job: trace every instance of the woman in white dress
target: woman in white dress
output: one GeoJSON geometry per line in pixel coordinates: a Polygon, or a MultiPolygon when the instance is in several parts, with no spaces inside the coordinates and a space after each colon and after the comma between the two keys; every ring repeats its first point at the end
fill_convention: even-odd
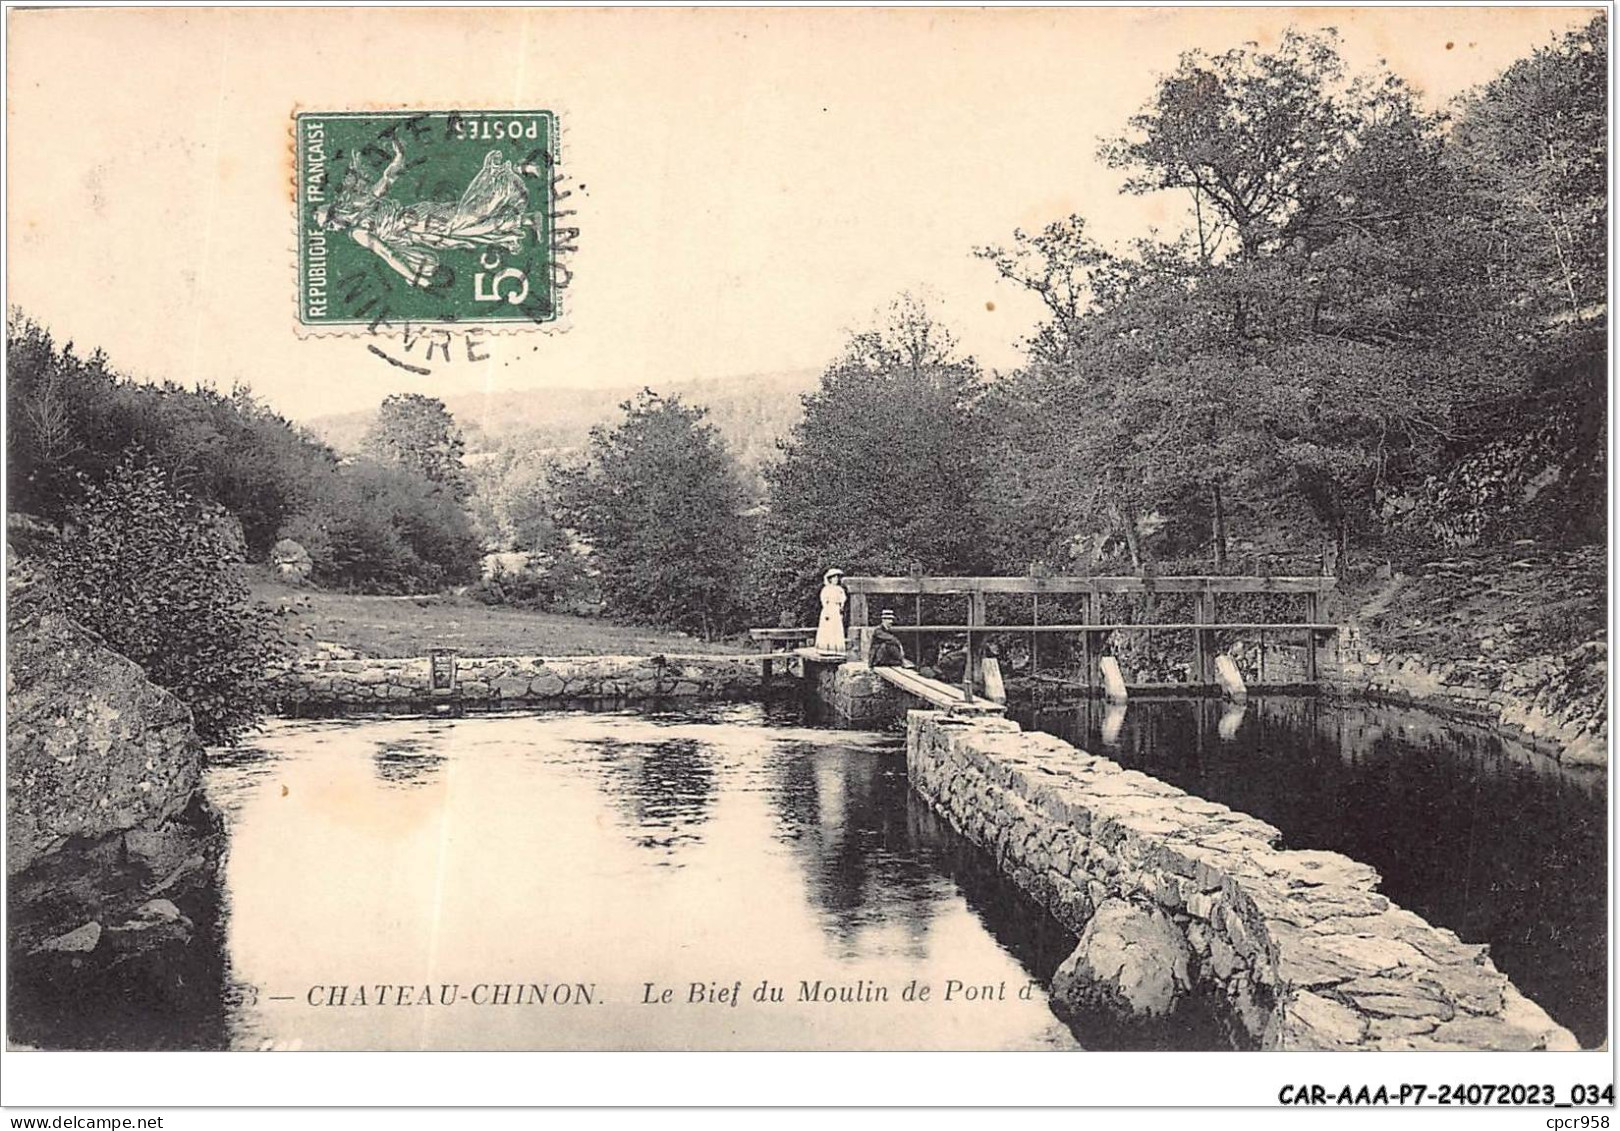
{"type": "Polygon", "coordinates": [[[844,575],[842,570],[831,567],[824,576],[824,584],[820,592],[821,611],[814,647],[823,652],[843,654],[846,650],[846,640],[843,611],[848,596],[838,581],[844,575]]]}

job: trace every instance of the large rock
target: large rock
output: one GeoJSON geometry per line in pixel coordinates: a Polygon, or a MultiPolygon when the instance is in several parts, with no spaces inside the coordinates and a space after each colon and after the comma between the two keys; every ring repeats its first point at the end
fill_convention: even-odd
{"type": "Polygon", "coordinates": [[[8,562],[8,616],[7,907],[8,1027],[12,1041],[41,1048],[215,1048],[225,1044],[223,951],[220,938],[218,872],[225,838],[220,820],[199,789],[202,750],[185,707],[71,619],[33,569],[8,562]]]}
{"type": "Polygon", "coordinates": [[[15,874],[69,837],[88,838],[159,822],[185,809],[199,783],[203,748],[193,732],[190,711],[174,696],[148,682],[139,666],[106,647],[97,636],[73,622],[35,571],[21,564],[8,574],[7,720],[8,724],[6,873],[15,874]]]}
{"type": "Polygon", "coordinates": [[[313,564],[311,556],[302,544],[290,538],[282,538],[271,549],[270,560],[278,579],[288,584],[304,584],[308,582],[312,572],[313,564]]]}
{"type": "Polygon", "coordinates": [[[1168,1016],[1190,988],[1191,951],[1182,932],[1161,909],[1145,909],[1119,899],[1103,902],[1081,933],[1078,944],[1053,977],[1052,994],[1061,1006],[1074,1014],[1100,1009],[1127,1020],[1168,1016]]]}

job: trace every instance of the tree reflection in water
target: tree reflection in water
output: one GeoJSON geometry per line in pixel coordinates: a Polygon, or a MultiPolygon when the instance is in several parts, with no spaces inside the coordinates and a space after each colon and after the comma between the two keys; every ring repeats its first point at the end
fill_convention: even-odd
{"type": "Polygon", "coordinates": [[[667,858],[661,862],[672,867],[682,866],[675,853],[682,845],[702,842],[697,828],[708,820],[717,789],[715,752],[691,737],[650,743],[597,740],[585,744],[596,749],[597,762],[604,774],[606,791],[634,830],[633,838],[640,846],[665,853],[667,858]]]}
{"type": "Polygon", "coordinates": [[[394,786],[410,787],[428,784],[438,775],[446,759],[423,741],[411,737],[378,743],[373,755],[374,771],[380,780],[394,786]]]}
{"type": "Polygon", "coordinates": [[[897,937],[896,952],[919,960],[927,955],[926,938],[937,902],[949,894],[949,886],[919,858],[908,818],[908,792],[903,760],[876,751],[847,749],[784,741],[771,752],[771,797],[778,814],[780,837],[791,844],[805,875],[809,899],[821,912],[824,929],[849,957],[870,946],[870,939],[857,940],[878,930],[897,937]]]}

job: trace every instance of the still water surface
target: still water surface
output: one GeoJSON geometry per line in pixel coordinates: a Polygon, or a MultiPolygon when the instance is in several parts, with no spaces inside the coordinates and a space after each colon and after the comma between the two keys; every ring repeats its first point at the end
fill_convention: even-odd
{"type": "MultiPolygon", "coordinates": [[[[641,712],[282,722],[208,770],[207,792],[225,814],[230,839],[221,938],[234,984],[223,1027],[234,1047],[457,1049],[644,1048],[1119,1048],[1116,1033],[1073,1031],[1050,1012],[1044,988],[1073,943],[908,791],[899,737],[807,727],[792,703],[641,712]],[[905,999],[911,984],[932,988],[928,1001],[905,999]],[[754,1000],[762,981],[783,1000],[754,1000]]],[[[1392,900],[1490,949],[1513,981],[1592,1048],[1605,1038],[1607,808],[1603,774],[1575,772],[1507,740],[1414,711],[1293,699],[1255,700],[1240,714],[1215,701],[1139,700],[1122,716],[1093,703],[1025,711],[1021,720],[1278,826],[1286,847],[1333,849],[1375,865],[1392,900]]],[[[1188,1029],[1179,1047],[1216,1047],[1220,1041],[1188,1029]]]]}
{"type": "Polygon", "coordinates": [[[1244,711],[1215,700],[1141,698],[1121,712],[1096,702],[1022,711],[1021,721],[1204,797],[1261,817],[1282,831],[1284,847],[1335,850],[1374,866],[1384,878],[1380,890],[1397,903],[1470,941],[1488,943],[1496,966],[1590,1049],[1602,1043],[1607,1029],[1607,798],[1604,772],[1563,767],[1551,758],[1488,732],[1411,709],[1277,697],[1252,700],[1244,711]]]}
{"type": "Polygon", "coordinates": [[[224,813],[230,838],[223,937],[232,980],[239,986],[226,1023],[233,1046],[320,1049],[664,1049],[1075,1048],[1076,1036],[1048,1008],[1044,987],[1074,941],[1041,917],[908,791],[899,736],[805,728],[792,705],[745,704],[667,714],[624,712],[280,723],[209,768],[206,790],[224,813]],[[754,1000],[762,981],[781,991],[782,1002],[754,1000]],[[904,1000],[911,983],[931,987],[929,1001],[904,1000]]]}

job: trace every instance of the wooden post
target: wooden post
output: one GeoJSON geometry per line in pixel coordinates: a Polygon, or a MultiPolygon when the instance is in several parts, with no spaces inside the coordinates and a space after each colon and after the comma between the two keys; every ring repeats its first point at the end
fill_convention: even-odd
{"type": "Polygon", "coordinates": [[[1123,673],[1116,658],[1110,655],[1102,657],[1099,661],[1099,666],[1102,676],[1106,696],[1111,702],[1124,703],[1128,697],[1128,690],[1123,678],[1123,673]]]}
{"type": "Polygon", "coordinates": [[[915,662],[920,669],[925,663],[925,634],[920,630],[923,623],[923,615],[922,596],[919,590],[914,599],[914,624],[918,626],[919,631],[914,634],[915,662]]]}
{"type": "Polygon", "coordinates": [[[983,591],[975,591],[969,594],[969,605],[967,623],[969,627],[964,672],[964,686],[965,698],[969,701],[973,700],[976,681],[976,650],[982,646],[982,634],[976,642],[973,628],[983,626],[986,622],[986,600],[983,591]]]}
{"type": "Polygon", "coordinates": [[[868,626],[869,616],[867,594],[858,592],[850,594],[847,607],[848,627],[846,643],[847,647],[847,655],[856,660],[862,659],[860,641],[861,634],[856,630],[868,626]]]}
{"type": "Polygon", "coordinates": [[[870,623],[869,616],[867,594],[858,592],[850,594],[848,605],[848,623],[850,627],[865,626],[870,623]]]}
{"type": "MultiPolygon", "coordinates": [[[[1212,630],[1194,629],[1195,645],[1194,649],[1196,677],[1199,684],[1206,687],[1214,683],[1214,665],[1215,635],[1212,630]]],[[[1194,622],[1198,624],[1215,624],[1215,594],[1211,592],[1199,592],[1195,598],[1194,622]]]]}
{"type": "MultiPolygon", "coordinates": [[[[1100,643],[1093,632],[1088,630],[1081,633],[1081,661],[1088,694],[1098,681],[1097,663],[1100,643]]],[[[1098,595],[1091,590],[1083,595],[1082,609],[1083,623],[1090,625],[1097,623],[1098,595]]]]}
{"type": "Polygon", "coordinates": [[[921,629],[923,622],[923,609],[921,580],[924,575],[924,565],[919,561],[913,561],[910,565],[910,575],[917,583],[917,590],[914,597],[914,623],[919,629],[914,636],[915,662],[920,669],[925,664],[925,636],[921,629]]]}
{"type": "MultiPolygon", "coordinates": [[[[1193,639],[1193,664],[1191,682],[1201,686],[1207,683],[1206,672],[1205,635],[1203,630],[1195,628],[1192,633],[1193,639]]],[[[1204,624],[1204,594],[1197,594],[1194,599],[1193,620],[1195,624],[1204,624]]],[[[1202,736],[1200,727],[1200,745],[1202,736]]]]}
{"type": "MultiPolygon", "coordinates": [[[[773,675],[773,662],[767,659],[762,661],[762,682],[768,682],[773,675]]],[[[762,638],[759,642],[761,652],[768,655],[772,652],[775,642],[768,638],[762,638]]]]}
{"type": "MultiPolygon", "coordinates": [[[[1315,628],[1306,630],[1305,674],[1307,683],[1316,684],[1318,679],[1317,635],[1315,628]]],[[[1317,623],[1319,618],[1319,595],[1314,592],[1305,594],[1305,618],[1308,623],[1313,624],[1317,623]]]]}
{"type": "MultiPolygon", "coordinates": [[[[1038,673],[1038,645],[1039,633],[1033,629],[1030,633],[1031,661],[1030,669],[1032,678],[1038,673]]],[[[1039,593],[1032,593],[1032,603],[1031,626],[1039,626],[1039,593]]]]}

